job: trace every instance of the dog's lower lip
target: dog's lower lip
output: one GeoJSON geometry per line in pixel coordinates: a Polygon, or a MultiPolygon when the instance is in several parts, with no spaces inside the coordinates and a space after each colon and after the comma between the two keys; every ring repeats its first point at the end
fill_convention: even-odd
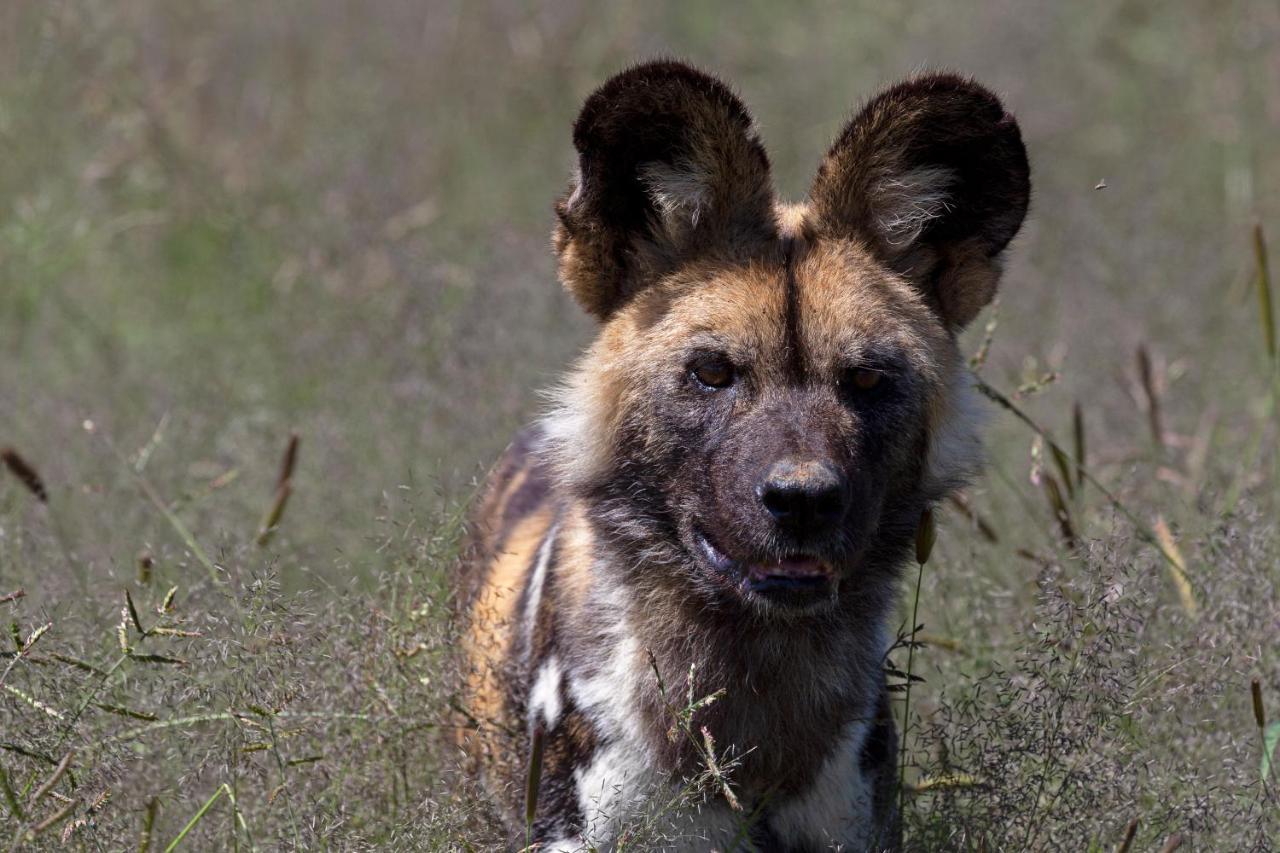
{"type": "Polygon", "coordinates": [[[775,578],[797,581],[811,580],[816,581],[829,579],[832,574],[830,565],[814,557],[804,556],[791,556],[773,563],[753,563],[748,567],[747,574],[753,579],[775,578]]]}
{"type": "Polygon", "coordinates": [[[697,532],[697,538],[706,557],[713,568],[723,576],[739,577],[742,586],[757,593],[772,596],[779,594],[791,597],[798,595],[810,596],[814,594],[827,592],[834,582],[835,572],[830,564],[816,557],[805,555],[792,555],[776,561],[764,563],[760,562],[745,564],[735,560],[721,551],[702,532],[697,532]]]}

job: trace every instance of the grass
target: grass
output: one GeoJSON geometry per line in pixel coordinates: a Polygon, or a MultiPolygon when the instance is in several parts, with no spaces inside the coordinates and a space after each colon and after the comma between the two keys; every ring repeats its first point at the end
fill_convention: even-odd
{"type": "MultiPolygon", "coordinates": [[[[568,128],[580,99],[611,70],[657,52],[689,55],[733,80],[756,111],[784,194],[801,195],[821,152],[854,102],[920,65],[957,67],[991,83],[1016,109],[1032,155],[1036,193],[1030,221],[1014,247],[999,307],[963,341],[994,402],[988,477],[937,517],[937,541],[901,625],[916,637],[894,655],[913,679],[905,745],[905,831],[911,849],[1165,849],[1270,849],[1278,846],[1280,498],[1280,384],[1268,251],[1280,225],[1280,166],[1267,144],[1276,135],[1280,18],[1266,0],[1160,8],[1119,0],[1075,6],[892,7],[813,0],[780,18],[769,3],[616,6],[289,1],[261,9],[222,2],[9,3],[0,12],[0,565],[0,847],[109,849],[491,849],[504,841],[456,769],[449,727],[473,724],[452,699],[445,579],[472,484],[591,330],[553,281],[549,206],[571,167],[568,128]]],[[[704,748],[708,772],[670,807],[732,791],[732,766],[673,696],[673,730],[704,748]]],[[[669,822],[659,813],[635,829],[631,850],[656,845],[669,822]]]]}

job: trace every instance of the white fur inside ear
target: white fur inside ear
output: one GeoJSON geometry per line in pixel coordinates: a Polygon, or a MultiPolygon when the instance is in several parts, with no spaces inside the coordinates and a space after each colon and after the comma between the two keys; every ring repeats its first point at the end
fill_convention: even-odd
{"type": "Polygon", "coordinates": [[[939,218],[952,209],[947,190],[957,177],[951,170],[939,167],[921,167],[884,180],[877,187],[872,200],[873,208],[876,212],[877,227],[890,246],[905,246],[914,242],[930,222],[939,218]]]}
{"type": "Polygon", "coordinates": [[[703,211],[709,206],[711,195],[709,176],[692,163],[684,162],[673,164],[661,162],[651,162],[639,166],[639,176],[653,200],[663,221],[668,227],[681,226],[696,227],[703,211]]]}
{"type": "Polygon", "coordinates": [[[571,211],[576,207],[580,200],[583,192],[583,185],[582,172],[580,164],[575,164],[571,176],[570,182],[572,189],[565,201],[564,206],[566,211],[571,211]]]}

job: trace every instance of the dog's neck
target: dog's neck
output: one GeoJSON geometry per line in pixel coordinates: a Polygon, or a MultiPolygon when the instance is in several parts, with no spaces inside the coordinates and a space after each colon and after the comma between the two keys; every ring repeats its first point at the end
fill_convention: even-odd
{"type": "MultiPolygon", "coordinates": [[[[798,790],[810,782],[844,731],[873,717],[884,686],[884,662],[892,636],[888,626],[894,604],[893,584],[883,583],[861,590],[846,588],[828,611],[796,615],[760,613],[742,605],[714,607],[678,588],[627,589],[626,593],[607,596],[617,609],[603,607],[597,615],[616,629],[600,633],[625,646],[640,659],[631,661],[639,726],[663,768],[693,777],[707,770],[705,728],[711,735],[719,759],[728,762],[734,786],[758,796],[774,790],[798,790]]],[[[610,572],[611,557],[606,546],[596,567],[603,574],[610,572]]],[[[611,576],[602,586],[620,583],[611,576]]]]}

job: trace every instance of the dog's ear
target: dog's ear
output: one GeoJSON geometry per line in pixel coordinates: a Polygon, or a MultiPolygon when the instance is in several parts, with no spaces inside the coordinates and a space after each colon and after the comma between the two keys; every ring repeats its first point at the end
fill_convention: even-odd
{"type": "Polygon", "coordinates": [[[640,65],[614,76],[587,99],[572,130],[579,162],[568,191],[557,203],[558,224],[554,236],[561,279],[585,309],[603,320],[652,279],[705,251],[746,249],[769,239],[775,230],[768,159],[746,107],[722,82],[679,62],[662,61],[640,65]]]}
{"type": "Polygon", "coordinates": [[[949,74],[934,74],[913,79],[892,87],[868,103],[844,129],[824,159],[810,192],[811,225],[821,234],[863,240],[881,260],[922,288],[949,328],[958,329],[970,322],[995,294],[1001,267],[1000,254],[1022,225],[1029,201],[1029,167],[1017,123],[994,94],[972,81],[949,74]]]}

